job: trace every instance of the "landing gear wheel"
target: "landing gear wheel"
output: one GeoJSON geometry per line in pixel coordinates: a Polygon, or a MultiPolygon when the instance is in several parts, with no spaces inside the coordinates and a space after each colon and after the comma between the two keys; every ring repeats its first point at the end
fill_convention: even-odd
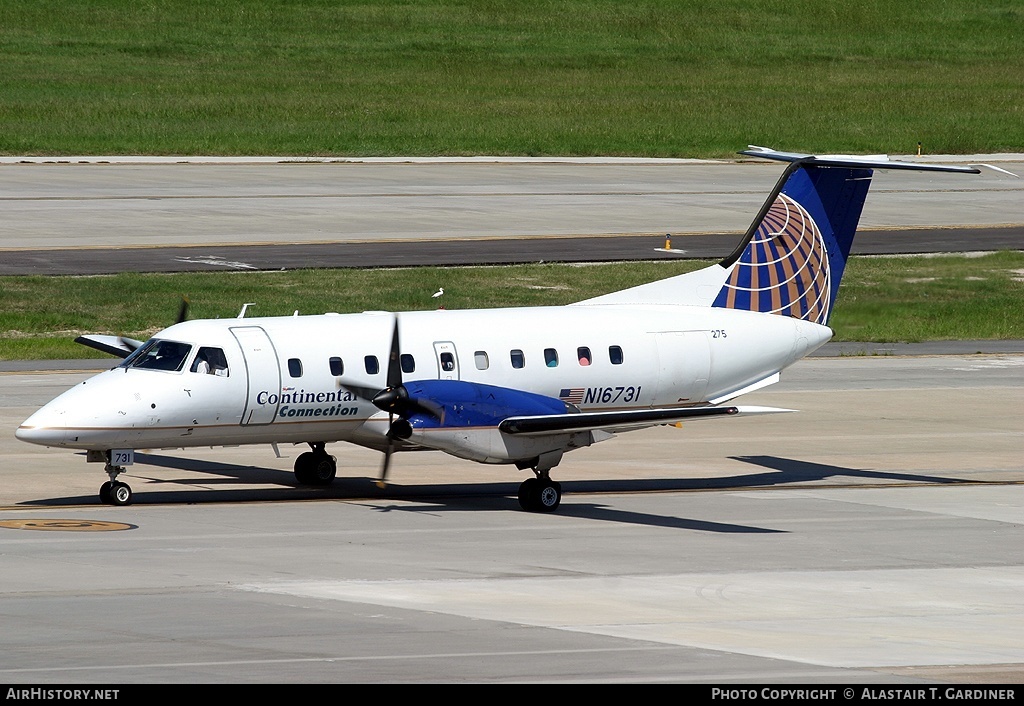
{"type": "Polygon", "coordinates": [[[126,506],[130,504],[132,500],[133,492],[128,484],[121,482],[113,482],[110,491],[110,500],[111,504],[119,506],[126,506]]]}
{"type": "Polygon", "coordinates": [[[301,484],[306,485],[311,483],[312,472],[311,470],[314,453],[310,452],[305,452],[298,456],[294,464],[294,474],[297,480],[301,484]]]}
{"type": "Polygon", "coordinates": [[[131,503],[132,497],[132,490],[127,484],[117,481],[117,476],[125,472],[125,467],[111,464],[111,451],[106,451],[106,464],[104,469],[110,479],[102,484],[99,491],[99,498],[104,503],[114,505],[127,505],[131,503]]]}
{"type": "Polygon", "coordinates": [[[552,512],[559,507],[561,498],[561,487],[560,483],[547,479],[529,478],[520,485],[519,492],[519,503],[524,510],[532,512],[552,512]]]}
{"type": "Polygon", "coordinates": [[[318,452],[312,451],[301,454],[296,460],[294,466],[294,474],[301,485],[329,485],[336,477],[337,467],[335,459],[325,452],[318,452]]]}
{"type": "Polygon", "coordinates": [[[561,499],[561,487],[560,483],[549,480],[539,482],[539,491],[537,495],[537,510],[541,512],[553,512],[559,507],[561,499]]]}
{"type": "Polygon", "coordinates": [[[336,476],[337,468],[334,457],[326,454],[316,454],[316,458],[312,473],[313,483],[317,485],[327,485],[333,482],[336,476]]]}
{"type": "Polygon", "coordinates": [[[528,478],[519,486],[518,497],[519,503],[522,509],[531,512],[536,511],[535,504],[537,496],[537,487],[539,484],[538,478],[528,478]]]}

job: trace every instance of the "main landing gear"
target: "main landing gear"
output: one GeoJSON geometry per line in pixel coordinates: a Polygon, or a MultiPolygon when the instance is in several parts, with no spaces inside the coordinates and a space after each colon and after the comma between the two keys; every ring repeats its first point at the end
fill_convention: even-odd
{"type": "Polygon", "coordinates": [[[313,485],[322,486],[329,485],[335,479],[337,470],[336,459],[325,451],[325,444],[309,442],[312,451],[300,454],[294,463],[294,473],[299,483],[305,485],[313,485]]]}
{"type": "MultiPolygon", "coordinates": [[[[562,456],[561,449],[538,456],[532,461],[535,477],[526,479],[520,486],[518,494],[519,503],[523,510],[533,512],[553,512],[559,507],[562,495],[561,484],[550,479],[550,470],[558,464],[562,456]]],[[[528,462],[523,462],[520,468],[529,467],[528,462]]]]}
{"type": "Polygon", "coordinates": [[[521,508],[531,512],[552,512],[559,507],[561,499],[561,484],[552,480],[546,475],[526,479],[519,487],[518,497],[521,508]]]}
{"type": "Polygon", "coordinates": [[[102,503],[119,506],[125,506],[130,504],[134,493],[128,484],[116,480],[117,476],[125,471],[125,467],[112,465],[108,460],[104,468],[110,479],[102,484],[99,491],[99,497],[102,503]]]}

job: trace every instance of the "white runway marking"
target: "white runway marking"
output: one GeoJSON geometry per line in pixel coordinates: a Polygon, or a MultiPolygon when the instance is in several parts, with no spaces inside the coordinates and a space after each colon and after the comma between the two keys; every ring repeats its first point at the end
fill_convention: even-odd
{"type": "Polygon", "coordinates": [[[247,263],[234,261],[229,261],[222,257],[214,256],[203,256],[201,257],[175,257],[176,261],[215,266],[229,267],[235,269],[257,269],[256,267],[247,263]]]}

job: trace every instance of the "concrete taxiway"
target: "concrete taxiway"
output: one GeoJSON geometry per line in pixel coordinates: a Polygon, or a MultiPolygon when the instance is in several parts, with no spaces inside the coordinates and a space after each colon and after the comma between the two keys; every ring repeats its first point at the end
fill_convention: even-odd
{"type": "MultiPolygon", "coordinates": [[[[357,267],[722,258],[732,251],[784,168],[764,160],[727,161],[646,159],[499,159],[339,160],[228,158],[0,158],[0,201],[4,210],[4,227],[0,231],[0,275],[296,269],[307,267],[357,267]]],[[[859,254],[923,253],[1024,248],[1024,179],[986,168],[980,175],[877,172],[852,252],[859,254]]],[[[1010,154],[904,159],[965,164],[986,163],[1024,175],[1024,156],[1010,154]]]]}
{"type": "MultiPolygon", "coordinates": [[[[14,158],[0,162],[0,197],[4,214],[0,249],[142,247],[461,240],[470,242],[493,238],[736,233],[745,231],[785,167],[769,161],[469,159],[459,160],[268,161],[239,158],[214,162],[192,159],[139,161],[110,158],[73,158],[52,162],[14,158]]],[[[1024,211],[1024,180],[988,169],[979,175],[877,172],[861,220],[862,230],[1020,225],[1024,211]]],[[[1023,155],[978,155],[934,158],[959,163],[988,162],[1014,173],[1024,174],[1023,155]]]]}
{"type": "MultiPolygon", "coordinates": [[[[744,401],[800,409],[794,414],[689,424],[634,432],[567,456],[556,472],[567,494],[556,515],[520,512],[514,493],[522,474],[425,453],[395,456],[392,487],[381,495],[372,485],[380,455],[335,444],[342,477],[328,490],[297,489],[289,469],[298,447],[284,448],[281,460],[267,447],[149,452],[129,471],[137,503],[121,509],[100,505],[95,494],[104,474],[75,453],[27,446],[6,435],[0,439],[6,467],[0,478],[0,608],[6,628],[0,632],[0,680],[19,683],[569,681],[606,682],[1019,682],[1024,675],[1024,564],[1019,549],[1024,538],[1024,354],[830,357],[804,360],[778,384],[744,401]]],[[[0,374],[4,390],[0,425],[11,430],[38,405],[84,375],[70,372],[0,374]]]]}

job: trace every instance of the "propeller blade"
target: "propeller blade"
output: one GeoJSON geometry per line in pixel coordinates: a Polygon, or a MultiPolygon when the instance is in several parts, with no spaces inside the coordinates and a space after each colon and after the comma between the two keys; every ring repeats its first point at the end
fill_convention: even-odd
{"type": "Polygon", "coordinates": [[[341,387],[356,396],[367,401],[371,401],[382,391],[377,388],[370,388],[342,382],[340,383],[341,387]]]}
{"type": "Polygon", "coordinates": [[[386,436],[388,440],[384,455],[380,477],[376,483],[377,487],[383,489],[386,487],[387,475],[389,469],[391,457],[394,451],[394,438],[391,433],[391,426],[393,423],[393,415],[389,413],[389,428],[386,436]]]}
{"type": "Polygon", "coordinates": [[[393,446],[390,442],[385,452],[381,472],[381,476],[376,482],[377,488],[384,489],[387,485],[387,474],[389,469],[391,456],[393,452],[393,446]]]}
{"type": "Polygon", "coordinates": [[[142,346],[144,342],[138,340],[125,337],[118,337],[119,342],[128,348],[133,352],[137,349],[142,346]]]}
{"type": "Polygon", "coordinates": [[[392,433],[396,412],[399,416],[400,420],[404,420],[404,416],[410,405],[408,392],[403,383],[402,377],[399,330],[399,319],[398,314],[394,314],[394,322],[386,376],[386,388],[378,392],[370,398],[372,403],[380,409],[389,413],[389,428],[386,436],[388,440],[383,461],[380,478],[377,482],[378,488],[385,488],[387,483],[387,475],[390,465],[391,457],[394,452],[396,436],[392,433]]]}
{"type": "Polygon", "coordinates": [[[445,413],[444,406],[432,400],[423,398],[410,398],[408,406],[415,408],[435,418],[443,425],[445,413]]]}
{"type": "Polygon", "coordinates": [[[190,304],[188,298],[183,296],[182,298],[176,323],[180,323],[184,322],[187,318],[188,311],[190,304]]]}
{"type": "Polygon", "coordinates": [[[343,388],[360,398],[370,401],[381,410],[395,413],[397,405],[401,404],[408,396],[402,385],[402,374],[400,362],[400,346],[399,341],[398,318],[396,313],[394,317],[394,324],[386,372],[386,385],[384,389],[367,387],[349,383],[339,380],[339,385],[343,388]]]}
{"type": "Polygon", "coordinates": [[[394,325],[389,359],[387,371],[386,384],[387,388],[395,388],[402,385],[402,373],[400,361],[399,323],[397,313],[394,317],[394,325]]]}
{"type": "Polygon", "coordinates": [[[384,452],[384,464],[381,468],[381,475],[377,481],[377,487],[383,490],[387,487],[387,469],[390,464],[391,466],[391,447],[388,445],[388,450],[384,452]]]}

